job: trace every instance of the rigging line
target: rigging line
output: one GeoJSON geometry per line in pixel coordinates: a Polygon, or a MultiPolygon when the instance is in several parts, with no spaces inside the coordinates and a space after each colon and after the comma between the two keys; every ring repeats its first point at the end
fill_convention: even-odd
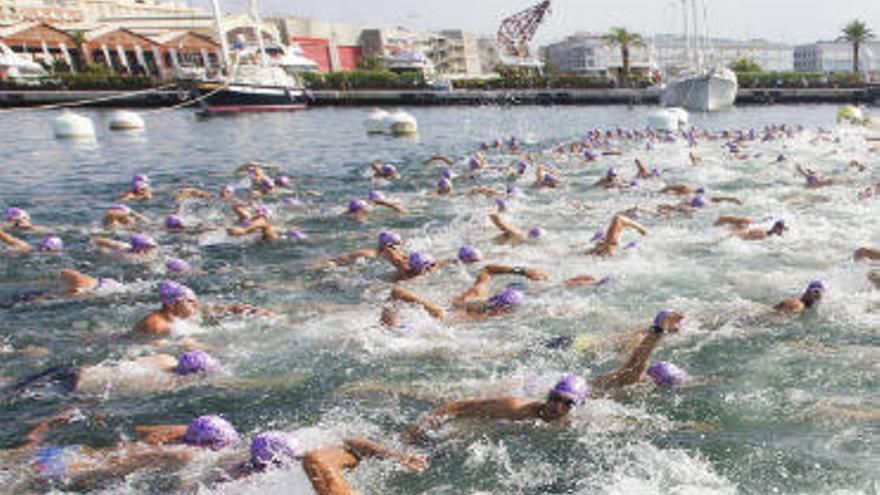
{"type": "Polygon", "coordinates": [[[184,101],[174,105],[168,107],[164,107],[156,109],[148,110],[141,113],[148,114],[152,114],[162,112],[169,110],[174,110],[182,107],[191,105],[199,102],[210,97],[219,92],[228,88],[229,84],[225,84],[220,87],[196,98],[189,100],[184,101]]]}
{"type": "Polygon", "coordinates": [[[23,107],[0,109],[0,113],[20,111],[27,111],[48,110],[62,108],[70,108],[89,104],[122,99],[132,96],[142,94],[146,94],[170,88],[177,85],[172,83],[166,85],[130,92],[123,92],[97,98],[84,100],[78,100],[70,102],[57,103],[27,107],[23,107]]]}

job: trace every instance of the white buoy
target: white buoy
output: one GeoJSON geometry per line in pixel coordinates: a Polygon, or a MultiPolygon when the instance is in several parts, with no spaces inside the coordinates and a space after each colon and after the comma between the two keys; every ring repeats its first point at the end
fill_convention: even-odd
{"type": "Polygon", "coordinates": [[[647,118],[647,126],[655,130],[671,131],[675,131],[679,129],[679,117],[676,113],[671,112],[667,109],[663,109],[650,113],[647,118]]]}
{"type": "Polygon", "coordinates": [[[373,110],[373,111],[364,122],[368,134],[380,134],[389,132],[389,123],[388,121],[389,113],[384,110],[377,108],[373,110]]]}
{"type": "Polygon", "coordinates": [[[689,121],[689,115],[687,111],[683,108],[679,107],[671,107],[666,109],[666,110],[674,115],[678,121],[679,128],[687,126],[689,121]]]}
{"type": "Polygon", "coordinates": [[[56,138],[63,139],[75,139],[94,138],[95,134],[94,126],[91,119],[74,113],[69,111],[65,111],[53,120],[53,128],[56,138]]]}
{"type": "Polygon", "coordinates": [[[416,119],[410,114],[400,109],[398,109],[389,115],[388,120],[390,124],[390,133],[393,135],[412,135],[418,133],[418,127],[416,119]]]}
{"type": "Polygon", "coordinates": [[[138,114],[129,111],[119,110],[112,113],[109,119],[109,128],[112,130],[139,130],[144,128],[145,124],[142,118],[138,114]]]}

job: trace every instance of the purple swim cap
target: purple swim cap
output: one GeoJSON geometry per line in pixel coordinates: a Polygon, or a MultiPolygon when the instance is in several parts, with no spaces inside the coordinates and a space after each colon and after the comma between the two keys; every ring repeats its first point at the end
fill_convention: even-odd
{"type": "Polygon", "coordinates": [[[367,208],[367,204],[364,200],[360,199],[351,199],[348,204],[348,213],[358,213],[365,212],[367,208]]]}
{"type": "Polygon", "coordinates": [[[700,208],[705,206],[706,204],[702,196],[698,195],[693,197],[690,203],[691,206],[696,208],[700,208]]]}
{"type": "Polygon", "coordinates": [[[282,201],[283,204],[287,206],[297,206],[302,205],[302,201],[296,198],[292,197],[285,197],[282,201]]]}
{"type": "Polygon", "coordinates": [[[414,251],[408,256],[409,267],[411,272],[417,274],[421,274],[433,266],[436,262],[430,255],[418,251],[414,251]]]}
{"type": "Polygon", "coordinates": [[[165,222],[165,227],[168,229],[181,229],[185,228],[183,221],[179,216],[174,214],[171,214],[166,217],[165,222]]]}
{"type": "Polygon", "coordinates": [[[226,185],[221,188],[221,195],[233,195],[235,192],[235,188],[230,185],[226,185]]]}
{"type": "Polygon", "coordinates": [[[185,285],[171,281],[169,282],[164,282],[160,285],[159,292],[159,297],[164,306],[171,306],[182,300],[188,300],[197,301],[197,297],[193,291],[185,285]]]}
{"type": "Polygon", "coordinates": [[[261,204],[256,208],[255,213],[257,217],[262,217],[267,219],[272,216],[272,211],[270,207],[264,204],[261,204]]]}
{"type": "Polygon", "coordinates": [[[784,154],[779,154],[776,159],[776,162],[783,162],[787,160],[787,156],[784,154]]]}
{"type": "Polygon", "coordinates": [[[451,168],[445,168],[441,173],[442,177],[451,180],[453,177],[453,172],[451,168]]]}
{"type": "Polygon", "coordinates": [[[591,240],[592,241],[601,241],[605,240],[605,236],[606,236],[605,232],[601,230],[595,232],[591,240]]]}
{"type": "Polygon", "coordinates": [[[496,198],[495,201],[497,209],[499,212],[503,212],[507,211],[507,203],[505,199],[501,198],[496,198]]]}
{"type": "Polygon", "coordinates": [[[45,252],[60,252],[64,250],[64,244],[62,240],[58,237],[54,236],[48,236],[43,238],[39,245],[39,250],[45,252]]]}
{"type": "Polygon", "coordinates": [[[10,207],[5,209],[3,214],[7,221],[19,220],[23,219],[30,218],[28,213],[24,210],[19,208],[14,207],[10,207]]]}
{"type": "Polygon", "coordinates": [[[381,191],[377,190],[370,190],[368,196],[368,200],[373,201],[384,200],[385,196],[381,191]]]}
{"type": "Polygon", "coordinates": [[[634,179],[629,182],[628,187],[633,188],[637,188],[639,185],[639,181],[634,179]]]}
{"type": "Polygon", "coordinates": [[[437,190],[440,192],[450,192],[452,189],[452,185],[449,179],[444,177],[439,179],[437,183],[437,190]]]}
{"type": "Polygon", "coordinates": [[[816,280],[810,283],[807,287],[807,291],[817,291],[821,292],[826,290],[826,286],[824,285],[822,281],[816,280]]]}
{"type": "Polygon", "coordinates": [[[132,210],[131,209],[131,208],[126,205],[122,204],[114,204],[108,209],[112,211],[117,211],[121,212],[125,214],[130,214],[132,210]]]}
{"type": "Polygon", "coordinates": [[[229,422],[219,416],[213,415],[207,415],[198,417],[190,423],[185,433],[183,440],[188,445],[208,448],[215,451],[238,444],[240,440],[240,436],[229,422]]]}
{"type": "Polygon", "coordinates": [[[595,151],[591,149],[586,149],[583,154],[584,158],[588,161],[592,161],[596,160],[599,156],[599,154],[595,151]]]}
{"type": "Polygon", "coordinates": [[[617,172],[615,168],[613,167],[609,167],[606,172],[606,178],[618,177],[617,176],[617,172]]]}
{"type": "Polygon", "coordinates": [[[522,305],[523,301],[523,297],[522,293],[512,288],[507,288],[490,297],[488,300],[488,304],[494,309],[503,310],[511,310],[522,305]]]}
{"type": "Polygon", "coordinates": [[[510,196],[521,196],[523,193],[522,189],[515,185],[508,185],[507,190],[507,194],[510,196]]]}
{"type": "Polygon", "coordinates": [[[287,176],[280,176],[276,178],[275,179],[275,185],[281,187],[287,187],[289,186],[291,181],[290,180],[287,176]]]}
{"type": "Polygon", "coordinates": [[[518,174],[519,174],[521,175],[525,173],[528,167],[528,164],[524,161],[518,161],[516,165],[518,174]]]}
{"type": "Polygon", "coordinates": [[[473,157],[469,159],[468,165],[471,170],[476,170],[482,167],[481,162],[477,159],[473,157]]]}
{"type": "Polygon", "coordinates": [[[397,171],[396,167],[390,164],[386,164],[382,165],[381,170],[382,174],[387,175],[393,175],[397,173],[397,171]]]}
{"type": "Polygon", "coordinates": [[[553,174],[549,172],[547,172],[543,174],[542,179],[542,184],[547,185],[558,185],[559,181],[559,179],[553,174]]]}
{"type": "Polygon", "coordinates": [[[299,230],[293,229],[288,231],[286,235],[289,240],[298,242],[307,240],[309,235],[299,230]]]}
{"type": "Polygon", "coordinates": [[[464,263],[468,264],[477,262],[483,259],[482,253],[475,247],[469,245],[465,245],[460,248],[458,252],[458,259],[464,263]]]}
{"type": "Polygon", "coordinates": [[[274,181],[272,179],[268,178],[262,178],[260,182],[260,188],[264,190],[269,190],[274,189],[275,185],[274,181]]]}
{"type": "Polygon", "coordinates": [[[194,350],[186,352],[179,357],[177,365],[174,372],[180,375],[186,375],[204,372],[205,373],[217,371],[220,369],[220,365],[213,357],[203,350],[194,350]]]}
{"type": "Polygon", "coordinates": [[[575,375],[565,375],[551,390],[551,392],[570,395],[576,400],[578,404],[583,404],[589,396],[589,387],[582,377],[575,375]]]}
{"type": "Polygon", "coordinates": [[[133,176],[132,180],[133,184],[135,182],[143,182],[148,183],[150,182],[149,178],[146,174],[140,173],[138,173],[133,176]]]}
{"type": "Polygon", "coordinates": [[[402,244],[402,240],[400,236],[396,232],[392,231],[384,231],[379,234],[378,239],[378,243],[379,249],[383,249],[390,246],[402,244]]]}
{"type": "Polygon", "coordinates": [[[271,431],[258,434],[252,439],[250,449],[251,457],[251,461],[254,466],[262,468],[272,464],[284,465],[288,460],[301,461],[305,452],[302,444],[292,435],[285,432],[271,431]]]}
{"type": "Polygon", "coordinates": [[[123,288],[123,284],[117,280],[112,278],[100,278],[96,287],[95,288],[96,291],[103,289],[107,289],[111,290],[123,288]]]}
{"type": "Polygon", "coordinates": [[[528,235],[529,238],[536,239],[543,237],[545,232],[541,227],[533,227],[533,228],[529,230],[528,235]]]}
{"type": "Polygon", "coordinates": [[[684,370],[673,364],[665,361],[660,361],[650,366],[645,373],[659,386],[675,386],[680,385],[686,382],[688,378],[688,374],[684,370]]]}
{"type": "Polygon", "coordinates": [[[817,174],[813,173],[807,175],[806,179],[809,185],[814,185],[819,183],[819,178],[817,174]]]}
{"type": "Polygon", "coordinates": [[[772,229],[788,230],[786,229],[788,229],[784,220],[778,220],[773,224],[772,229]]]}
{"type": "Polygon", "coordinates": [[[166,263],[166,268],[168,272],[180,274],[187,273],[192,271],[191,265],[187,262],[183,260],[175,258],[169,258],[166,263]]]}
{"type": "Polygon", "coordinates": [[[695,190],[696,194],[701,195],[706,193],[706,188],[703,186],[701,186],[695,190]]]}
{"type": "Polygon", "coordinates": [[[130,239],[131,252],[137,253],[145,251],[149,249],[157,247],[157,243],[151,237],[141,234],[133,234],[130,239]]]}

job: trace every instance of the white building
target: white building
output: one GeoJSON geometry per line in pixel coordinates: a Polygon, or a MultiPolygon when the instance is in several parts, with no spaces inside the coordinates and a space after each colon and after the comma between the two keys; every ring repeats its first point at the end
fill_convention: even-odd
{"type": "MultiPolygon", "coordinates": [[[[611,45],[605,42],[603,35],[587,33],[577,33],[562,41],[545,46],[540,51],[545,62],[553,65],[559,71],[572,74],[606,76],[620,71],[623,65],[620,47],[616,45],[611,45]]],[[[644,47],[630,47],[630,70],[636,72],[653,69],[656,65],[651,47],[649,43],[644,47]]]]}
{"type": "MultiPolygon", "coordinates": [[[[797,46],[794,50],[794,70],[801,72],[821,72],[825,73],[848,72],[853,71],[853,49],[852,44],[845,42],[819,42],[810,44],[797,46]]],[[[861,45],[859,54],[860,70],[868,72],[880,72],[880,42],[869,42],[861,45]]]]}
{"type": "MultiPolygon", "coordinates": [[[[710,39],[706,46],[700,50],[705,64],[710,65],[721,65],[728,66],[739,59],[746,59],[757,64],[765,71],[790,71],[794,69],[793,46],[761,39],[742,40],[722,39],[710,39]]],[[[679,35],[660,34],[651,37],[649,41],[653,48],[659,68],[665,73],[674,73],[677,69],[691,65],[687,61],[686,38],[679,35]]]]}

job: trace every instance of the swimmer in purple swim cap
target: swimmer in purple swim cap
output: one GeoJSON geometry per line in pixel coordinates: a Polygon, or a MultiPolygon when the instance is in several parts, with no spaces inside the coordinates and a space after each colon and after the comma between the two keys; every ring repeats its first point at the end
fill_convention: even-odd
{"type": "Polygon", "coordinates": [[[732,233],[733,235],[747,241],[762,240],[766,239],[774,235],[781,237],[788,228],[784,220],[776,220],[769,230],[759,229],[739,229],[733,228],[732,233]]]}
{"type": "Polygon", "coordinates": [[[112,206],[104,212],[103,225],[108,228],[113,228],[118,226],[127,227],[133,226],[137,222],[148,223],[148,219],[144,216],[135,212],[130,208],[123,204],[117,204],[112,206]]]}
{"type": "Polygon", "coordinates": [[[798,298],[790,298],[782,301],[773,306],[773,309],[778,312],[788,314],[797,314],[801,313],[805,310],[813,308],[817,306],[823,297],[827,287],[821,281],[817,280],[809,283],[802,295],[798,298]]]}
{"type": "Polygon", "coordinates": [[[380,256],[391,264],[396,270],[398,275],[409,273],[409,263],[408,256],[402,249],[403,242],[399,234],[393,231],[387,230],[379,233],[378,240],[376,248],[370,248],[360,249],[340,255],[329,260],[315,262],[311,266],[320,267],[333,267],[346,265],[361,259],[370,258],[374,258],[380,256]]]}
{"type": "Polygon", "coordinates": [[[565,420],[574,408],[582,406],[590,396],[590,388],[583,378],[575,375],[564,375],[549,391],[545,400],[532,400],[510,396],[491,398],[455,400],[433,410],[421,417],[418,422],[408,428],[403,437],[404,441],[415,443],[430,440],[432,432],[437,430],[447,423],[459,419],[530,421],[538,420],[549,423],[565,420]]]}
{"type": "Polygon", "coordinates": [[[542,164],[538,164],[536,168],[536,178],[533,187],[540,188],[558,188],[561,184],[561,175],[559,171],[547,165],[542,164]]]}
{"type": "Polygon", "coordinates": [[[8,207],[3,212],[3,219],[0,223],[0,226],[16,230],[33,230],[35,227],[28,212],[20,208],[14,207],[8,207]]]}
{"type": "Polygon", "coordinates": [[[280,236],[275,228],[270,222],[273,213],[270,207],[264,204],[260,204],[254,210],[253,215],[247,214],[248,218],[243,220],[242,225],[227,228],[227,234],[234,237],[238,237],[260,232],[262,241],[271,243],[279,240],[280,236]]]}
{"type": "Polygon", "coordinates": [[[463,263],[468,264],[472,264],[481,261],[483,257],[482,253],[474,246],[469,245],[465,245],[460,248],[457,256],[459,260],[463,263]]]}
{"type": "Polygon", "coordinates": [[[606,231],[604,236],[595,247],[587,251],[587,255],[608,256],[613,255],[620,245],[620,240],[623,233],[627,228],[631,228],[643,235],[648,235],[647,229],[640,224],[625,216],[621,215],[615,215],[612,219],[606,231]]]}
{"type": "Polygon", "coordinates": [[[148,200],[152,198],[152,194],[151,185],[148,177],[144,174],[139,173],[134,175],[131,184],[131,189],[120,195],[119,199],[123,201],[144,200],[148,200]]]}
{"type": "Polygon", "coordinates": [[[393,180],[398,178],[398,172],[395,166],[390,164],[384,164],[379,161],[373,161],[370,165],[375,174],[375,178],[380,178],[388,180],[393,180]]]}
{"type": "Polygon", "coordinates": [[[393,210],[402,213],[406,212],[406,210],[401,203],[390,200],[383,192],[376,190],[369,191],[368,199],[369,203],[375,206],[382,206],[393,210]]]}
{"type": "Polygon", "coordinates": [[[655,174],[645,166],[643,162],[639,158],[635,158],[635,163],[637,170],[637,172],[633,179],[642,180],[649,179],[655,177],[655,174]]]}
{"type": "MultiPolygon", "coordinates": [[[[216,305],[202,306],[194,292],[189,287],[176,282],[171,281],[160,284],[159,291],[159,298],[162,304],[161,308],[150,313],[135,325],[134,333],[139,335],[158,336],[167,336],[171,334],[172,326],[177,320],[190,320],[205,314],[215,315],[234,314],[249,314],[259,316],[274,316],[273,312],[247,304],[216,305]]],[[[155,343],[163,343],[161,340],[155,343]]]]}
{"type": "Polygon", "coordinates": [[[593,185],[597,187],[614,188],[622,188],[626,186],[622,181],[619,175],[614,167],[609,167],[606,172],[605,176],[598,180],[593,185]]]}
{"type": "Polygon", "coordinates": [[[672,363],[661,361],[653,364],[646,371],[647,376],[651,378],[657,386],[666,387],[680,386],[687,382],[689,378],[687,372],[672,363]]]}

